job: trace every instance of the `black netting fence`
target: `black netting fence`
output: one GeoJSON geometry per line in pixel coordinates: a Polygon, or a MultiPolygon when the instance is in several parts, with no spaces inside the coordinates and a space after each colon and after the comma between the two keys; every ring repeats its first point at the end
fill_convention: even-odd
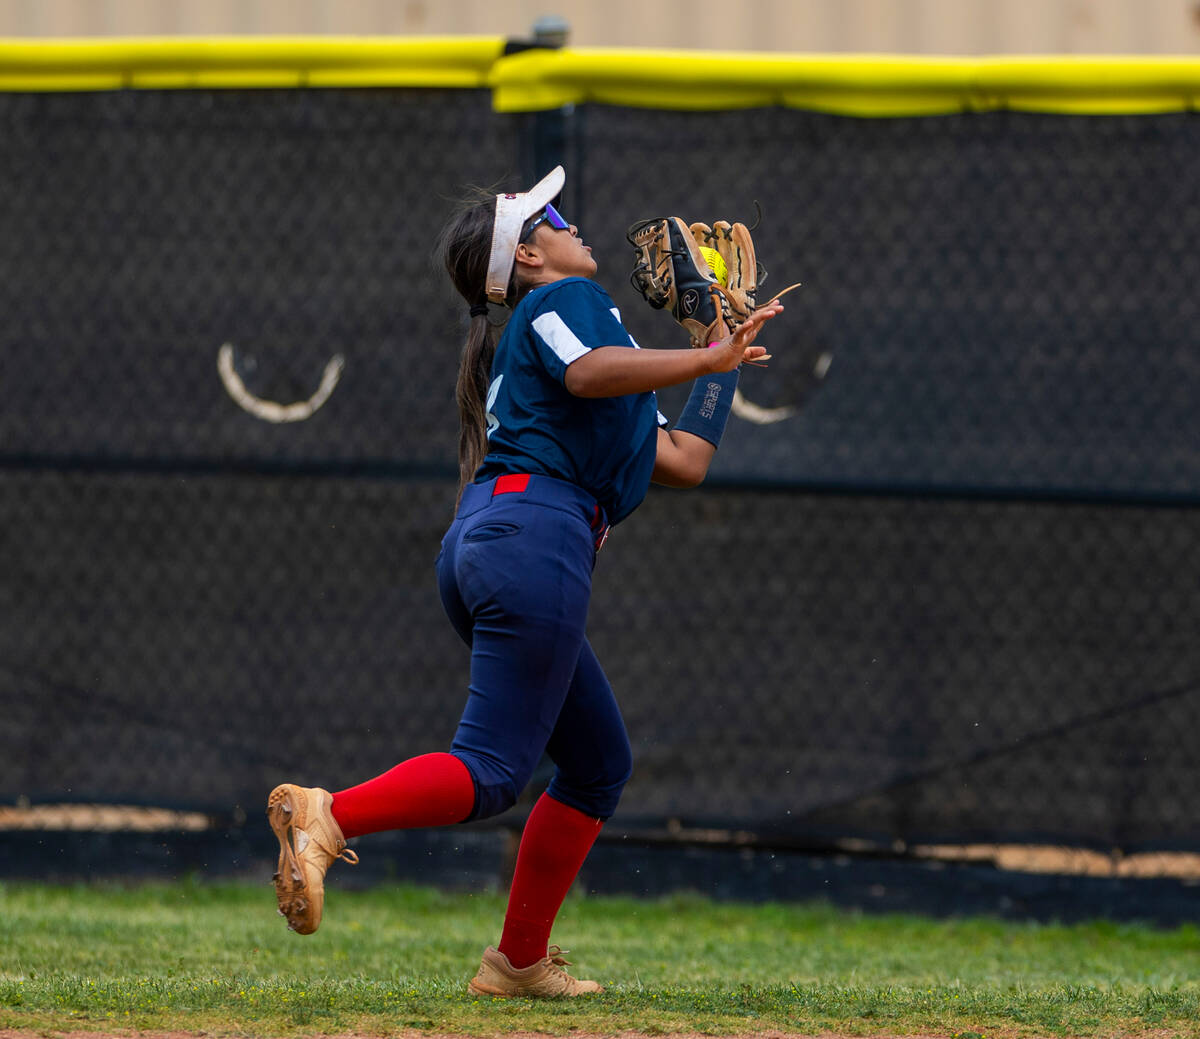
{"type": "MultiPolygon", "coordinates": [[[[626,712],[637,764],[619,815],[627,820],[749,827],[778,842],[848,834],[908,840],[1052,840],[1131,848],[1200,846],[1194,731],[1200,726],[1200,528],[1200,364],[1195,286],[1200,278],[1200,120],[1194,115],[1075,117],[1002,113],[867,121],[781,109],[686,114],[591,106],[563,116],[570,206],[633,333],[643,345],[682,345],[668,316],[649,311],[628,283],[627,224],[668,211],[693,219],[766,217],[754,235],[772,287],[805,282],[765,338],[777,360],[742,380],[759,421],[733,419],[706,490],[653,493],[600,556],[590,632],[626,712]]],[[[438,230],[463,183],[527,183],[537,117],[495,115],[486,92],[395,90],[0,94],[0,617],[0,796],[252,809],[283,778],[340,787],[449,742],[464,695],[467,660],[438,605],[431,566],[454,500],[454,376],[465,314],[429,255],[438,230]],[[333,392],[306,420],[272,424],[240,407],[228,387],[280,404],[308,399],[326,376],[333,392]]]]}

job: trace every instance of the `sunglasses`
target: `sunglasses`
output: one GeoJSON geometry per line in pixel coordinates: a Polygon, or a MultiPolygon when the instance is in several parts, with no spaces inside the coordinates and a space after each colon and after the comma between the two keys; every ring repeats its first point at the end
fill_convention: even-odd
{"type": "Polygon", "coordinates": [[[526,226],[520,237],[519,242],[525,242],[537,227],[544,222],[548,222],[551,227],[558,230],[569,230],[569,223],[552,205],[547,204],[542,211],[534,216],[526,226]]]}

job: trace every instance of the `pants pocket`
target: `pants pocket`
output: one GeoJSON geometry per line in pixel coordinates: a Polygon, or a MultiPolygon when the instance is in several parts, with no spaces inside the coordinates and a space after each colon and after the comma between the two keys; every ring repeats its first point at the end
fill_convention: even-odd
{"type": "Polygon", "coordinates": [[[519,532],[522,528],[520,524],[504,521],[491,521],[482,523],[465,533],[463,537],[463,542],[472,542],[487,541],[510,536],[519,532]]]}

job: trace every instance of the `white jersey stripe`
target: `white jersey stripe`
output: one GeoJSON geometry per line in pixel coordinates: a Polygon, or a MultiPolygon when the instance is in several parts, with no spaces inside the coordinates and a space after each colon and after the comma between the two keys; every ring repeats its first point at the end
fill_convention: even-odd
{"type": "Polygon", "coordinates": [[[533,319],[532,326],[537,333],[566,366],[577,360],[591,349],[583,344],[556,312],[549,311],[533,319]]]}

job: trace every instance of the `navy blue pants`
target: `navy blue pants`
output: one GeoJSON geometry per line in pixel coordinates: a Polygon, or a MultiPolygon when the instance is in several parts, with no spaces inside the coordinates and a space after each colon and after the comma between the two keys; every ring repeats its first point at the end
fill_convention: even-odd
{"type": "Polygon", "coordinates": [[[466,487],[455,520],[444,537],[437,565],[440,596],[455,629],[471,649],[470,694],[450,751],[464,762],[475,782],[476,798],[472,820],[495,815],[514,805],[545,751],[557,768],[547,792],[558,801],[602,820],[612,815],[632,768],[631,748],[612,689],[585,636],[595,552],[597,511],[593,498],[570,483],[536,475],[504,478],[466,487]]]}

